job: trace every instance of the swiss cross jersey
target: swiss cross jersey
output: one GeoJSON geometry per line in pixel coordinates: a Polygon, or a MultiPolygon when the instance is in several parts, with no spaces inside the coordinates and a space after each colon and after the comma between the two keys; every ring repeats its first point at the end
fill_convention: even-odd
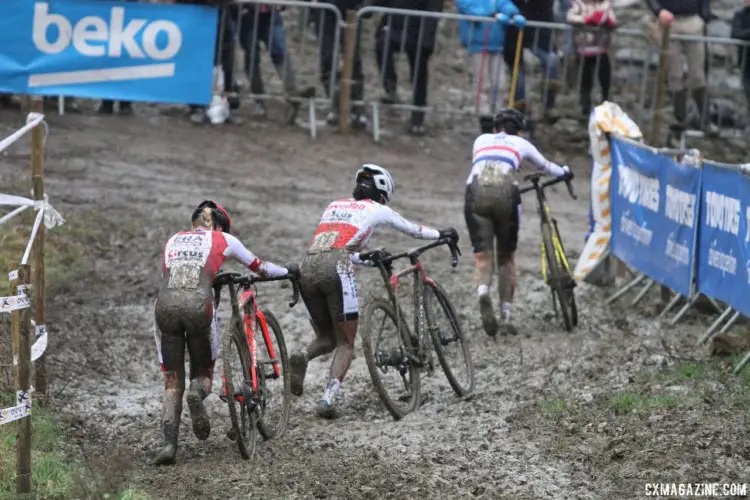
{"type": "Polygon", "coordinates": [[[435,229],[410,222],[389,207],[370,200],[357,200],[350,198],[335,201],[327,207],[320,221],[309,248],[309,252],[320,252],[336,249],[344,249],[354,252],[361,250],[366,244],[376,227],[382,225],[386,225],[418,239],[439,239],[439,232],[435,229]]]}
{"type": "Polygon", "coordinates": [[[165,246],[163,254],[163,270],[165,278],[170,277],[170,272],[175,269],[189,267],[195,269],[204,270],[206,275],[213,280],[226,258],[232,258],[242,263],[252,271],[265,277],[281,277],[287,274],[287,269],[268,262],[261,261],[236,238],[230,234],[219,231],[210,231],[198,230],[178,233],[170,238],[165,246]]]}
{"type": "Polygon", "coordinates": [[[516,135],[512,135],[503,132],[496,134],[482,134],[475,141],[473,147],[473,156],[472,169],[466,184],[471,184],[475,177],[481,175],[485,168],[495,169],[502,174],[506,174],[512,171],[518,170],[522,161],[526,158],[537,167],[556,177],[566,174],[563,168],[556,164],[547,160],[534,145],[524,138],[516,135]]]}

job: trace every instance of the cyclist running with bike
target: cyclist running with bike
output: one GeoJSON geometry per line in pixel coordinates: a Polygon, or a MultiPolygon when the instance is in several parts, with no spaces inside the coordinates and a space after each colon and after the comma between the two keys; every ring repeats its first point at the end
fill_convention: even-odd
{"type": "Polygon", "coordinates": [[[519,134],[527,130],[526,118],[519,110],[505,108],[494,117],[493,124],[494,133],[481,135],[474,141],[472,168],[466,186],[464,213],[475,259],[475,277],[481,317],[484,330],[490,336],[497,335],[499,328],[492,306],[490,291],[496,261],[499,271],[499,296],[502,307],[502,322],[505,333],[518,334],[511,320],[511,311],[516,282],[515,252],[517,248],[521,211],[521,199],[518,184],[513,175],[520,167],[522,161],[527,158],[537,167],[556,177],[567,176],[572,179],[572,173],[567,166],[559,166],[543,157],[535,146],[519,134]]]}
{"type": "Polygon", "coordinates": [[[162,256],[163,276],[155,305],[155,336],[158,358],[164,375],[165,391],[162,413],[162,421],[165,443],[155,460],[156,466],[175,463],[182,406],[182,398],[185,387],[185,346],[190,356],[190,383],[187,398],[194,433],[199,440],[206,440],[210,433],[210,424],[203,401],[211,391],[213,372],[219,341],[218,325],[213,297],[213,280],[226,258],[237,260],[261,276],[278,277],[300,272],[295,264],[283,267],[259,259],[231,234],[231,220],[226,210],[219,204],[209,200],[201,203],[192,214],[192,227],[190,231],[180,232],[172,236],[165,245],[162,256]]]}
{"type": "Polygon", "coordinates": [[[386,205],[391,201],[395,185],[392,177],[386,169],[372,164],[364,164],[356,173],[353,197],[335,201],[326,208],[302,263],[301,294],[309,313],[315,336],[307,348],[295,353],[290,357],[291,391],[294,395],[302,396],[305,373],[309,361],[335,350],[326,386],[320,404],[320,409],[326,412],[333,410],[343,379],[351,364],[358,323],[359,306],[353,264],[369,264],[359,259],[359,251],[363,249],[376,227],[386,224],[417,239],[433,240],[443,238],[459,239],[456,230],[452,228],[437,230],[408,221],[386,205]]]}

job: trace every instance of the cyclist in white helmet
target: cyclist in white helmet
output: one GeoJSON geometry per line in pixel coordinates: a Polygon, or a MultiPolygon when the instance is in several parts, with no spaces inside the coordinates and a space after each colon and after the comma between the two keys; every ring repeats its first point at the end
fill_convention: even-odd
{"type": "Polygon", "coordinates": [[[505,108],[494,117],[493,133],[482,134],[474,141],[472,169],[467,181],[464,212],[475,260],[475,275],[481,318],[484,330],[490,336],[497,335],[499,328],[489,296],[495,262],[499,269],[499,296],[502,307],[503,334],[518,334],[511,320],[511,310],[516,281],[515,255],[520,225],[521,201],[518,184],[513,174],[519,169],[522,161],[526,159],[537,167],[556,177],[567,176],[572,179],[572,174],[568,166],[560,166],[547,160],[532,143],[518,134],[527,130],[527,122],[524,114],[515,109],[505,108]]]}
{"type": "Polygon", "coordinates": [[[353,197],[334,201],[325,210],[301,265],[301,294],[309,313],[315,336],[307,348],[293,354],[290,359],[291,371],[291,392],[299,397],[303,392],[303,384],[308,362],[322,355],[335,351],[324,393],[319,404],[324,412],[332,410],[343,379],[351,363],[358,322],[359,306],[353,264],[361,263],[358,252],[364,247],[377,226],[388,225],[415,238],[428,240],[446,237],[457,239],[457,231],[451,228],[440,231],[408,221],[386,205],[391,201],[394,189],[394,180],[385,168],[371,164],[364,164],[356,173],[353,197]]]}

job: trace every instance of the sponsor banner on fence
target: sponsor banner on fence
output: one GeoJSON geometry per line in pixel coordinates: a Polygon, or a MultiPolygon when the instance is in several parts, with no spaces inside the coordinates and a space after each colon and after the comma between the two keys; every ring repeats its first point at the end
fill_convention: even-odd
{"type": "Polygon", "coordinates": [[[750,179],[740,171],[739,167],[720,166],[704,160],[698,252],[697,280],[698,292],[725,302],[746,316],[750,315],[750,228],[748,221],[750,217],[750,179]]]}
{"type": "Polygon", "coordinates": [[[16,93],[192,104],[208,104],[211,98],[213,65],[218,14],[215,8],[191,5],[166,5],[95,0],[0,0],[0,91],[16,93]]]}
{"type": "Polygon", "coordinates": [[[698,223],[699,198],[701,186],[701,169],[681,164],[669,157],[660,155],[653,149],[613,137],[611,141],[613,165],[611,200],[612,210],[612,251],[614,255],[632,267],[681,294],[689,297],[694,273],[695,251],[698,223]]]}

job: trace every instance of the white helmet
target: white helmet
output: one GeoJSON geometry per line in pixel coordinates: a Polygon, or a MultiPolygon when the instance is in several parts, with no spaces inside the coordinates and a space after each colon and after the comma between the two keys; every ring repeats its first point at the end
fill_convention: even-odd
{"type": "Polygon", "coordinates": [[[386,202],[390,202],[395,188],[395,184],[392,177],[388,171],[384,168],[374,164],[363,164],[357,172],[355,179],[355,183],[358,183],[362,174],[366,173],[371,174],[374,180],[376,188],[382,193],[386,200],[386,202]]]}

